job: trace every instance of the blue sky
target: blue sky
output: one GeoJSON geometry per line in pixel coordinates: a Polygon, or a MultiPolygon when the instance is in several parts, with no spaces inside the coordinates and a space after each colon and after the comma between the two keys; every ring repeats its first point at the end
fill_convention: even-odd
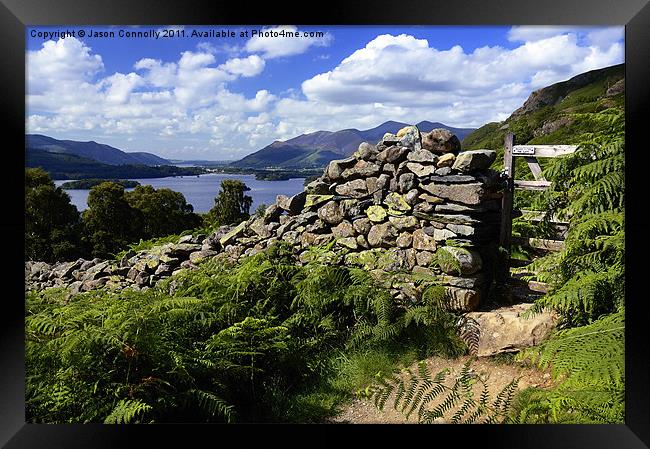
{"type": "Polygon", "coordinates": [[[368,129],[390,119],[410,123],[428,120],[461,127],[477,127],[488,122],[503,120],[526,99],[533,90],[568,78],[582,72],[623,62],[623,27],[566,27],[334,26],[282,26],[200,27],[175,25],[168,27],[152,26],[72,27],[35,27],[26,29],[27,109],[27,133],[41,133],[60,139],[95,140],[129,151],[149,151],[168,158],[221,160],[238,159],[277,140],[284,140],[306,132],[349,128],[368,129]],[[251,37],[253,29],[268,32],[323,32],[319,37],[251,37]],[[120,37],[119,33],[158,32],[173,28],[175,37],[120,37]],[[237,37],[191,37],[192,31],[234,31],[237,37]],[[89,37],[90,30],[114,33],[114,37],[89,37]],[[76,35],[63,38],[48,33],[74,31],[76,35]],[[79,29],[87,34],[80,38],[79,29]]]}

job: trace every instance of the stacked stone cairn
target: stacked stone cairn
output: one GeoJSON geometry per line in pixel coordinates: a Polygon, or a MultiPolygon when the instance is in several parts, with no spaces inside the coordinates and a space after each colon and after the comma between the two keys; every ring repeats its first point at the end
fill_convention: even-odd
{"type": "Polygon", "coordinates": [[[184,269],[193,269],[205,260],[218,257],[235,261],[262,251],[276,241],[284,241],[293,247],[297,264],[305,264],[317,256],[328,263],[363,267],[390,289],[399,302],[418,302],[427,283],[421,279],[432,279],[446,287],[448,309],[459,311],[476,310],[491,281],[492,266],[496,255],[499,229],[501,189],[498,172],[488,169],[497,156],[493,150],[461,151],[458,138],[444,128],[422,133],[414,126],[407,126],[395,134],[388,133],[375,145],[364,141],[351,157],[331,162],[321,177],[308,184],[304,191],[292,197],[279,195],[262,217],[254,217],[234,227],[223,227],[211,235],[184,236],[178,243],[164,245],[139,253],[129,252],[120,261],[82,260],[51,265],[40,262],[26,262],[27,289],[67,286],[75,293],[101,287],[142,289],[151,287],[160,279],[184,269]],[[312,248],[325,246],[329,249],[318,252],[312,248]]]}

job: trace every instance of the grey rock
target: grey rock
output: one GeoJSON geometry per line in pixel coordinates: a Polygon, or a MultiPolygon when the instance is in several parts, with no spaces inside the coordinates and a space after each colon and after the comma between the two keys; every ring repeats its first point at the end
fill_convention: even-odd
{"type": "Polygon", "coordinates": [[[306,232],[317,233],[322,233],[329,229],[329,227],[323,220],[319,219],[317,219],[314,223],[307,225],[305,229],[306,232]]]}
{"type": "Polygon", "coordinates": [[[343,171],[347,168],[352,166],[358,161],[353,157],[349,157],[341,160],[334,160],[330,162],[325,172],[325,176],[331,181],[335,181],[341,178],[343,171]]]}
{"type": "Polygon", "coordinates": [[[422,162],[436,164],[438,157],[428,150],[424,149],[420,149],[418,150],[409,152],[407,156],[407,160],[413,162],[422,162]]]}
{"type": "Polygon", "coordinates": [[[407,216],[398,217],[390,216],[388,221],[396,228],[401,231],[406,230],[411,230],[415,229],[418,225],[418,220],[412,214],[407,216]]]}
{"type": "Polygon", "coordinates": [[[372,225],[371,221],[367,218],[361,218],[354,220],[352,224],[356,232],[360,234],[365,235],[369,232],[372,225]]]}
{"type": "Polygon", "coordinates": [[[338,239],[337,238],[336,243],[341,246],[352,250],[356,250],[358,248],[358,244],[356,238],[354,237],[343,237],[338,239]]]}
{"type": "Polygon", "coordinates": [[[370,248],[370,246],[366,239],[364,235],[357,235],[356,240],[358,247],[360,247],[366,249],[370,248]]]}
{"type": "Polygon", "coordinates": [[[377,156],[378,152],[377,148],[373,145],[367,142],[362,142],[359,146],[357,150],[353,155],[355,158],[363,160],[372,160],[377,156]]]}
{"type": "MultiPolygon", "coordinates": [[[[278,221],[283,212],[284,211],[275,204],[274,204],[267,207],[263,216],[264,223],[268,224],[269,223],[278,221]]],[[[226,234],[230,230],[228,229],[219,236],[212,238],[217,243],[221,237],[226,234]]]]}
{"type": "Polygon", "coordinates": [[[422,148],[426,149],[436,154],[455,153],[459,153],[461,146],[459,139],[454,134],[447,130],[442,128],[432,130],[428,133],[423,133],[421,137],[422,144],[422,148]]]}
{"type": "Polygon", "coordinates": [[[360,198],[366,196],[368,192],[365,180],[361,179],[356,179],[337,186],[335,189],[338,194],[347,196],[355,198],[360,198]]]}
{"type": "Polygon", "coordinates": [[[452,175],[442,176],[434,175],[429,178],[429,180],[435,183],[448,183],[446,184],[455,183],[462,183],[475,182],[478,180],[474,176],[468,175],[452,175]]]}
{"type": "Polygon", "coordinates": [[[433,252],[429,251],[421,251],[417,252],[416,257],[417,265],[424,267],[429,267],[431,264],[435,259],[435,255],[433,252]]]}
{"type": "Polygon", "coordinates": [[[426,165],[414,162],[410,162],[406,164],[406,165],[409,170],[419,177],[424,177],[433,174],[436,168],[432,165],[426,165]]]}
{"type": "Polygon", "coordinates": [[[394,245],[398,236],[398,231],[390,222],[372,225],[367,237],[368,243],[373,247],[386,247],[394,245]]]}
{"type": "Polygon", "coordinates": [[[394,145],[399,142],[399,139],[392,133],[385,133],[383,137],[382,136],[382,141],[383,145],[388,146],[386,147],[394,145]]]}
{"type": "Polygon", "coordinates": [[[399,140],[400,145],[415,151],[419,150],[421,147],[421,138],[419,130],[416,126],[408,126],[399,130],[396,136],[399,140]]]}
{"type": "Polygon", "coordinates": [[[433,236],[436,241],[436,242],[445,241],[448,239],[452,239],[458,236],[453,232],[447,229],[434,229],[433,236]]]}
{"type": "Polygon", "coordinates": [[[452,167],[452,169],[464,172],[489,168],[490,165],[495,161],[496,153],[494,150],[473,150],[459,153],[452,167]]]}
{"type": "Polygon", "coordinates": [[[364,177],[364,178],[372,176],[379,175],[381,168],[380,166],[372,162],[369,162],[365,160],[360,160],[352,167],[344,170],[341,175],[343,179],[358,177],[364,177]]]}
{"type": "Polygon", "coordinates": [[[412,245],[413,239],[412,234],[408,232],[402,232],[398,237],[396,241],[396,245],[400,248],[408,248],[412,245]]]}
{"type": "Polygon", "coordinates": [[[180,237],[177,243],[192,243],[193,237],[191,234],[189,235],[187,235],[180,237]]]}
{"type": "Polygon", "coordinates": [[[343,238],[352,237],[356,234],[352,225],[349,221],[343,221],[336,226],[332,228],[332,234],[337,238],[343,238]]]}
{"type": "Polygon", "coordinates": [[[189,259],[191,263],[197,265],[201,263],[209,258],[216,256],[218,252],[211,250],[205,250],[207,251],[200,250],[202,251],[197,251],[190,254],[189,259]]]}
{"type": "Polygon", "coordinates": [[[343,219],[344,215],[338,203],[334,201],[330,201],[327,203],[318,210],[318,217],[326,223],[333,225],[340,223],[343,219]]]}
{"type": "Polygon", "coordinates": [[[443,246],[445,247],[438,248],[439,260],[438,260],[440,268],[447,274],[460,275],[470,275],[475,273],[482,268],[482,262],[480,254],[476,251],[461,247],[443,246]]]}
{"type": "Polygon", "coordinates": [[[329,193],[329,188],[328,190],[329,185],[320,179],[317,179],[307,184],[306,189],[307,193],[310,194],[321,195],[325,195],[329,193]]]}
{"type": "Polygon", "coordinates": [[[417,189],[410,189],[404,196],[405,201],[410,205],[412,206],[418,201],[420,193],[417,189]]]}
{"type": "Polygon", "coordinates": [[[475,227],[461,224],[453,224],[451,223],[446,225],[446,228],[458,235],[465,236],[473,236],[478,233],[475,227]]]}
{"type": "Polygon", "coordinates": [[[436,251],[436,243],[433,237],[427,235],[422,229],[418,229],[413,232],[413,248],[417,250],[436,251]]]}
{"type": "Polygon", "coordinates": [[[468,204],[479,204],[483,199],[485,192],[482,184],[478,183],[472,183],[468,184],[430,184],[420,185],[423,189],[435,196],[459,203],[468,204]]]}
{"type": "MultiPolygon", "coordinates": [[[[395,146],[391,146],[380,152],[377,156],[377,160],[391,164],[397,162],[401,161],[409,151],[409,149],[404,147],[395,146]]],[[[384,171],[386,168],[384,165],[384,171]]]]}
{"type": "Polygon", "coordinates": [[[379,189],[383,189],[387,188],[391,178],[389,174],[383,173],[377,178],[377,188],[379,189]]]}
{"type": "Polygon", "coordinates": [[[400,175],[398,179],[398,189],[400,193],[405,193],[409,191],[415,187],[415,175],[412,173],[405,173],[400,175]]]}

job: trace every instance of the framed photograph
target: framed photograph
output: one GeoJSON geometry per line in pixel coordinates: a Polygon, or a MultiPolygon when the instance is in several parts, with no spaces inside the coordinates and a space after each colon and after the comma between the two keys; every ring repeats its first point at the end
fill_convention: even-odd
{"type": "Polygon", "coordinates": [[[422,1],[324,4],[317,15],[284,5],[130,2],[2,1],[3,91],[8,185],[24,185],[24,191],[4,196],[10,205],[3,219],[7,292],[1,340],[0,442],[8,448],[109,447],[187,444],[187,438],[253,438],[281,443],[301,429],[339,437],[381,438],[386,432],[408,438],[456,441],[505,448],[642,448],[650,446],[647,385],[650,379],[642,283],[645,253],[644,116],[648,109],[650,7],[644,1],[484,2],[463,1],[442,6],[422,1]]]}

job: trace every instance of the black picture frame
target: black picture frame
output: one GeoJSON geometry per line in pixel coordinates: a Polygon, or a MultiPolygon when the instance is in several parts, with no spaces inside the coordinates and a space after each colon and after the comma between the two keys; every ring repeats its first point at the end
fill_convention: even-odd
{"type": "Polygon", "coordinates": [[[4,263],[0,336],[0,443],[9,448],[74,448],[195,446],[204,438],[212,445],[225,444],[227,435],[246,443],[254,439],[271,446],[306,446],[344,442],[342,433],[378,439],[396,431],[406,444],[438,444],[503,448],[583,448],[588,449],[641,448],[650,446],[650,347],[647,343],[643,271],[647,241],[642,233],[650,230],[646,207],[644,167],[649,167],[647,143],[643,141],[646,124],[643,113],[649,111],[650,39],[650,6],[646,0],[481,1],[457,0],[441,4],[419,0],[356,2],[338,0],[309,5],[268,2],[253,6],[242,2],[192,1],[176,3],[147,0],[77,0],[2,0],[0,7],[0,42],[3,68],[0,74],[2,123],[6,130],[3,136],[6,186],[3,201],[7,208],[0,221],[4,244],[1,258],[4,263]],[[25,423],[24,314],[24,274],[18,260],[24,258],[24,196],[21,190],[24,159],[25,111],[25,26],[91,24],[225,24],[358,25],[362,24],[487,25],[625,25],[626,99],[626,193],[628,206],[626,216],[626,311],[626,417],[624,425],[563,425],[403,426],[245,425],[161,425],[139,426],[81,425],[38,425],[25,423]]]}

